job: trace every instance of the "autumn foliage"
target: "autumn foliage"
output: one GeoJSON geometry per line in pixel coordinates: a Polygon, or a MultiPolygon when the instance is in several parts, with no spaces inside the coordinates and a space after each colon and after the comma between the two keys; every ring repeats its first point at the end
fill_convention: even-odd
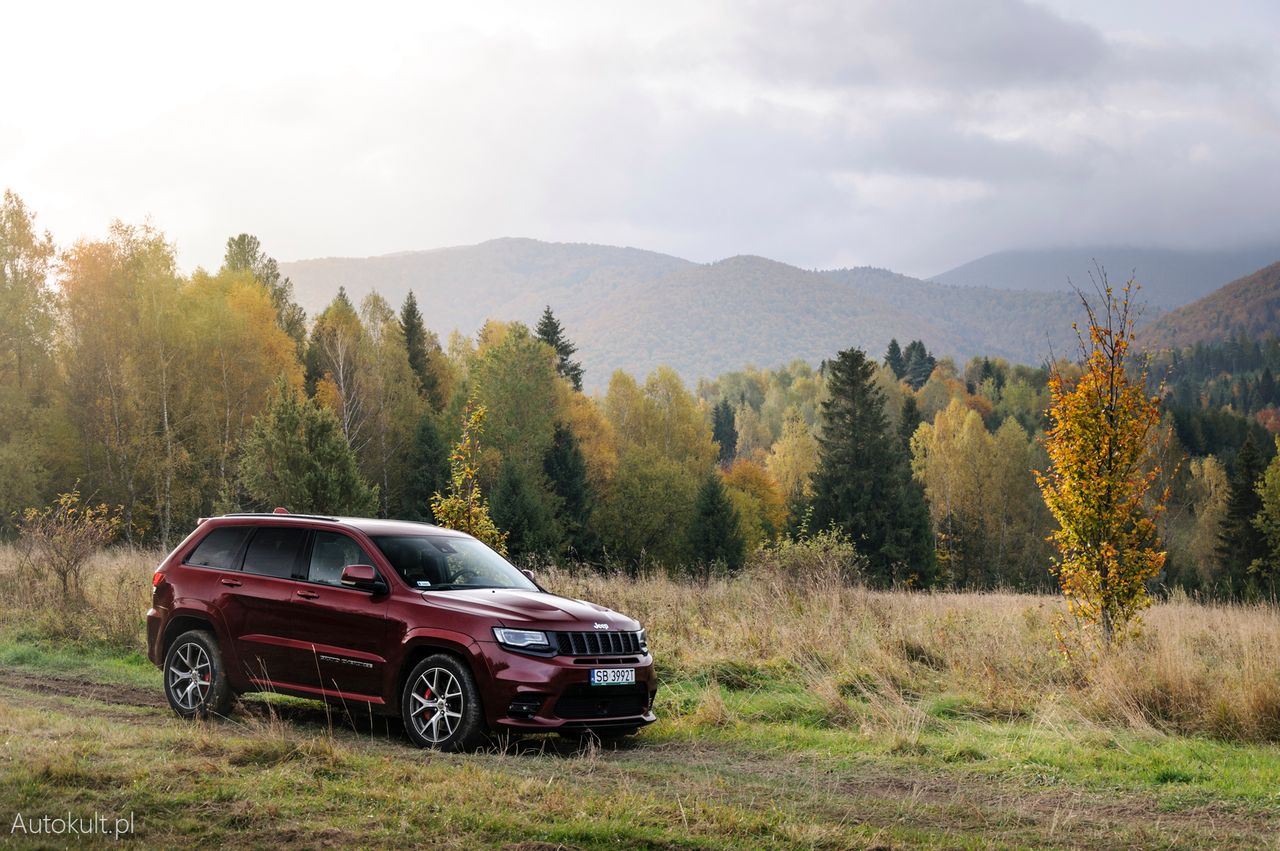
{"type": "Polygon", "coordinates": [[[450,456],[450,488],[447,496],[437,493],[432,499],[432,511],[439,525],[467,533],[480,540],[505,556],[507,534],[498,529],[491,518],[487,500],[483,497],[477,479],[480,461],[480,437],[483,432],[486,410],[483,405],[473,406],[469,404],[465,410],[461,439],[450,456]]]}
{"type": "Polygon", "coordinates": [[[121,526],[120,513],[104,504],[95,505],[81,498],[78,481],[71,491],[60,494],[50,506],[42,509],[30,508],[25,511],[20,521],[19,550],[22,562],[30,574],[37,576],[49,572],[58,578],[63,601],[77,601],[83,598],[81,575],[86,564],[102,548],[114,540],[121,526]]]}
{"type": "Polygon", "coordinates": [[[1159,547],[1156,524],[1169,492],[1152,492],[1160,470],[1152,461],[1159,420],[1158,399],[1147,394],[1145,365],[1131,375],[1126,367],[1134,337],[1131,304],[1132,280],[1116,294],[1100,270],[1097,306],[1081,295],[1089,323],[1087,339],[1077,328],[1085,367],[1083,375],[1071,383],[1056,369],[1050,377],[1052,423],[1044,441],[1052,465],[1036,476],[1047,506],[1060,526],[1050,537],[1060,553],[1054,570],[1071,614],[1079,621],[1100,625],[1104,644],[1135,630],[1141,611],[1151,604],[1145,584],[1159,574],[1167,556],[1159,547]]]}

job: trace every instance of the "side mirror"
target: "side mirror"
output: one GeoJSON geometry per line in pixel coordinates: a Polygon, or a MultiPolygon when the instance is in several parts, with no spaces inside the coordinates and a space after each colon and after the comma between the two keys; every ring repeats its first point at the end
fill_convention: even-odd
{"type": "Polygon", "coordinates": [[[536,584],[536,580],[534,575],[532,571],[528,569],[521,569],[521,573],[528,579],[536,584]]]}
{"type": "Polygon", "coordinates": [[[339,582],[342,586],[370,592],[383,592],[387,590],[387,585],[379,576],[375,568],[369,565],[345,565],[339,582]]]}

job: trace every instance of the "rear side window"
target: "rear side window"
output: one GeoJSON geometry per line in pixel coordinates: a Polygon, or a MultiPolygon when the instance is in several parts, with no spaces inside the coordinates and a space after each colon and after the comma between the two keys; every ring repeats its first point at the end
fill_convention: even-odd
{"type": "Polygon", "coordinates": [[[221,527],[213,530],[206,536],[186,560],[187,564],[205,567],[225,569],[238,569],[237,557],[246,538],[251,530],[247,527],[221,527]]]}
{"type": "Polygon", "coordinates": [[[258,528],[250,543],[245,557],[243,572],[276,577],[291,578],[297,573],[298,562],[307,536],[307,530],[299,528],[271,527],[258,528]]]}

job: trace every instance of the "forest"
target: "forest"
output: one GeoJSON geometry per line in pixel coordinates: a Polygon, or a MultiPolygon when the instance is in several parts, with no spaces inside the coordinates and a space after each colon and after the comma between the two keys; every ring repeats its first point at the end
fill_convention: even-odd
{"type": "MultiPolygon", "coordinates": [[[[230,237],[221,268],[180,274],[175,249],[155,226],[112,223],[106,237],[59,245],[20,198],[7,191],[0,214],[0,534],[11,537],[27,515],[71,492],[82,506],[104,504],[118,516],[122,542],[171,548],[205,515],[285,506],[296,512],[373,515],[432,521],[432,497],[449,491],[465,421],[481,413],[465,447],[475,480],[514,560],[586,564],[625,572],[731,573],[760,548],[825,534],[855,548],[861,579],[884,586],[1035,590],[1052,589],[1052,522],[1034,478],[1048,463],[1043,445],[1051,366],[1068,376],[1080,367],[1067,361],[1030,367],[988,357],[961,364],[931,355],[926,341],[892,342],[885,353],[834,351],[820,365],[799,361],[775,368],[748,367],[688,386],[668,367],[640,377],[617,370],[602,394],[585,395],[572,337],[549,306],[540,317],[493,317],[471,337],[455,331],[443,340],[430,330],[432,307],[409,294],[398,306],[373,293],[354,304],[341,287],[318,315],[306,316],[273,257],[248,233],[230,237]]],[[[1150,392],[1162,398],[1160,484],[1170,495],[1158,532],[1169,554],[1158,585],[1235,599],[1271,592],[1280,564],[1280,467],[1273,434],[1280,430],[1280,340],[1236,338],[1150,357],[1150,392]]]]}

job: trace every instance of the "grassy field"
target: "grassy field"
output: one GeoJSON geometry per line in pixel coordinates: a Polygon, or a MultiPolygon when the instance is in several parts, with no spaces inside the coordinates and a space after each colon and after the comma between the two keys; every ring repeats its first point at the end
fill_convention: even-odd
{"type": "Polygon", "coordinates": [[[277,698],[245,699],[229,720],[194,725],[176,720],[162,700],[159,675],[140,654],[140,613],[155,554],[113,553],[91,566],[86,605],[50,617],[31,596],[53,591],[15,583],[11,556],[0,550],[0,586],[8,589],[0,619],[0,843],[77,844],[65,838],[11,835],[14,815],[134,816],[133,840],[148,844],[316,847],[362,845],[541,848],[932,847],[1276,847],[1280,814],[1280,614],[1273,606],[1207,606],[1180,599],[1153,608],[1144,637],[1114,654],[1071,662],[1059,652],[1053,626],[1060,608],[1052,597],[871,592],[824,579],[796,583],[760,569],[741,579],[691,586],[657,578],[632,580],[550,572],[542,578],[557,590],[615,606],[646,622],[661,670],[658,724],[616,749],[537,736],[460,757],[411,750],[394,723],[327,712],[320,704],[277,698]]]}

